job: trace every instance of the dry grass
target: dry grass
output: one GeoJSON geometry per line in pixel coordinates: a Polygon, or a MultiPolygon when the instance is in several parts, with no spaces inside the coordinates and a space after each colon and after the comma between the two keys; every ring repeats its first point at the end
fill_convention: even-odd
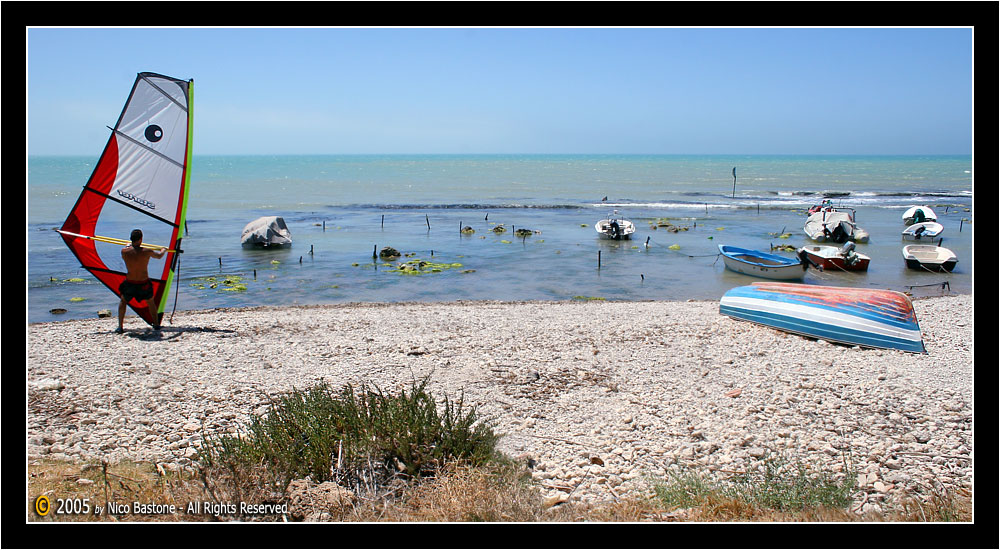
{"type": "MultiPolygon", "coordinates": [[[[618,502],[589,505],[573,501],[547,508],[540,490],[531,484],[525,469],[508,463],[479,467],[451,464],[438,476],[406,484],[384,498],[364,497],[333,520],[349,522],[667,522],[814,522],[837,523],[875,522],[970,522],[972,518],[971,494],[964,490],[954,494],[935,493],[928,501],[905,500],[886,513],[859,515],[843,509],[809,508],[792,512],[782,512],[754,505],[739,499],[711,495],[688,507],[667,506],[657,499],[629,498],[618,502]]],[[[207,514],[189,514],[184,511],[188,503],[211,500],[197,474],[164,471],[151,464],[124,463],[113,465],[91,464],[39,461],[28,466],[28,520],[67,522],[118,521],[131,522],[202,522],[220,519],[207,514]],[[34,511],[34,499],[44,494],[55,504],[56,499],[87,499],[91,507],[106,506],[106,502],[174,504],[179,512],[175,514],[100,514],[58,515],[52,513],[40,518],[34,511]]],[[[258,518],[267,521],[282,521],[278,518],[258,518]]]]}
{"type": "Polygon", "coordinates": [[[80,522],[104,521],[155,522],[207,521],[212,518],[201,515],[186,514],[186,507],[189,502],[200,502],[207,499],[202,485],[191,473],[170,472],[151,464],[122,463],[113,465],[97,463],[82,464],[53,461],[39,461],[28,464],[28,521],[80,522]],[[174,505],[178,513],[157,514],[110,513],[108,502],[123,505],[136,503],[174,505]],[[58,499],[66,500],[77,499],[89,507],[89,513],[59,514],[58,499]],[[34,510],[36,498],[46,495],[51,503],[51,510],[46,516],[39,516],[34,510]]]}

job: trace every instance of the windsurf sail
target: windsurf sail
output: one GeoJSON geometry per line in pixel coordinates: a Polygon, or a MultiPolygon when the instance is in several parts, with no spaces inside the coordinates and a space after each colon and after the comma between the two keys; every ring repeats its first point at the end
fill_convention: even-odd
{"type": "Polygon", "coordinates": [[[126,278],[125,266],[121,256],[122,247],[130,244],[127,238],[133,228],[142,229],[144,248],[167,248],[167,253],[160,259],[151,258],[148,270],[153,289],[154,318],[149,311],[149,301],[131,299],[128,305],[150,325],[159,325],[166,307],[169,289],[178,265],[189,191],[192,144],[192,126],[193,80],[183,80],[149,72],[138,73],[124,107],[93,172],[59,232],[66,244],[85,268],[119,297],[119,287],[126,278]]]}

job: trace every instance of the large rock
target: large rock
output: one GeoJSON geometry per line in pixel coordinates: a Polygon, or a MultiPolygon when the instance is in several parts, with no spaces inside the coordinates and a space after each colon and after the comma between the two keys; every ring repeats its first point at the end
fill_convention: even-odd
{"type": "Polygon", "coordinates": [[[332,519],[332,512],[351,506],[355,500],[355,495],[349,490],[344,488],[333,482],[325,482],[318,485],[307,479],[299,479],[291,482],[287,490],[289,503],[289,512],[294,519],[302,521],[322,521],[332,519]]]}

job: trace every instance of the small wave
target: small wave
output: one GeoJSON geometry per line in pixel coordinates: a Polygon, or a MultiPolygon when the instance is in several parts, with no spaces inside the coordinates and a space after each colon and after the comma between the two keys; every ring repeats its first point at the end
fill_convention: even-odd
{"type": "Polygon", "coordinates": [[[453,204],[359,204],[342,206],[338,205],[328,205],[328,208],[339,208],[373,210],[469,210],[532,209],[580,209],[586,207],[579,204],[532,204],[510,203],[455,203],[453,204]]]}
{"type": "Polygon", "coordinates": [[[707,208],[718,209],[723,209],[738,208],[746,205],[740,204],[725,204],[701,202],[697,203],[691,202],[636,202],[632,203],[596,203],[589,206],[597,208],[648,208],[655,209],[680,208],[703,209],[707,208]]]}

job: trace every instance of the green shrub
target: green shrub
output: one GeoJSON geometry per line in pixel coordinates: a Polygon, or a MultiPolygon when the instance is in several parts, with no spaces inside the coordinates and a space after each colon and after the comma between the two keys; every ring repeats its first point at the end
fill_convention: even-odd
{"type": "Polygon", "coordinates": [[[499,437],[488,423],[481,421],[474,407],[466,410],[462,399],[455,402],[445,398],[440,408],[426,389],[427,379],[395,395],[364,386],[357,391],[349,385],[336,392],[323,383],[303,391],[297,390],[274,399],[264,415],[254,416],[240,433],[207,438],[199,457],[206,486],[238,485],[227,489],[231,498],[260,500],[281,492],[292,480],[307,477],[318,483],[332,480],[349,487],[374,486],[398,476],[415,477],[433,475],[448,462],[456,460],[479,466],[497,458],[496,445],[499,437]]]}
{"type": "Polygon", "coordinates": [[[814,472],[798,461],[793,462],[781,454],[768,453],[756,466],[723,481],[709,480],[689,470],[683,470],[679,473],[670,472],[670,479],[655,485],[654,489],[657,499],[667,506],[685,508],[704,505],[712,501],[727,500],[738,501],[752,508],[773,510],[785,512],[798,511],[814,508],[846,508],[852,503],[851,494],[855,488],[856,476],[852,468],[847,468],[847,474],[839,481],[828,472],[814,472]]]}

